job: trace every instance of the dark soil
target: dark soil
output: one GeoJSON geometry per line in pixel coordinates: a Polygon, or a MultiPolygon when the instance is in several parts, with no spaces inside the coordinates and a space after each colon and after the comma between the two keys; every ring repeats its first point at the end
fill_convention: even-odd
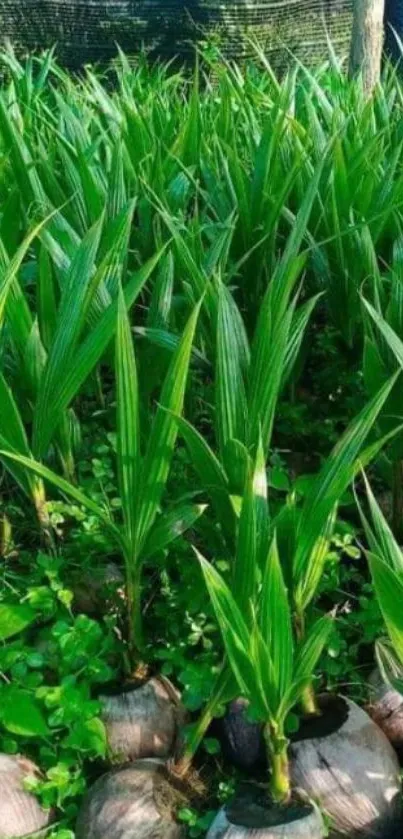
{"type": "Polygon", "coordinates": [[[349,714],[348,706],[345,700],[340,696],[328,694],[323,694],[318,697],[318,702],[320,710],[320,714],[301,719],[300,727],[292,739],[297,742],[303,740],[319,738],[328,736],[340,729],[347,719],[349,714]]]}
{"type": "Polygon", "coordinates": [[[233,802],[225,808],[227,817],[231,824],[252,829],[263,829],[291,823],[305,817],[309,816],[312,811],[312,805],[301,802],[296,796],[290,803],[282,806],[272,802],[266,789],[254,784],[244,784],[240,789],[233,802]]]}

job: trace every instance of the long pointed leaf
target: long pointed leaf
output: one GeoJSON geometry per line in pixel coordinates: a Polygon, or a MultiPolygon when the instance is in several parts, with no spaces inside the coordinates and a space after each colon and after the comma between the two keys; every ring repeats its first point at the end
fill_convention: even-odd
{"type": "Polygon", "coordinates": [[[117,418],[117,454],[119,481],[122,503],[126,537],[127,542],[133,555],[136,551],[136,534],[139,487],[141,468],[139,414],[139,400],[137,374],[131,331],[123,293],[120,288],[119,293],[116,347],[117,418]]]}

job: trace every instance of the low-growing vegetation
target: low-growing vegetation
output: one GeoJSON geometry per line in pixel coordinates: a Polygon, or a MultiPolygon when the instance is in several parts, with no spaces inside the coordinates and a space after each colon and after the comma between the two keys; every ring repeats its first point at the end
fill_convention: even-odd
{"type": "Polygon", "coordinates": [[[336,58],[314,71],[298,65],[279,81],[257,47],[255,60],[243,68],[216,57],[214,46],[206,44],[192,73],[120,56],[110,68],[68,75],[50,53],[20,62],[10,49],[1,55],[0,122],[0,773],[0,837],[35,835],[56,839],[226,837],[260,827],[265,838],[287,818],[291,836],[324,836],[392,837],[400,818],[400,771],[395,751],[403,748],[403,401],[403,85],[397,71],[386,67],[382,82],[368,98],[359,78],[350,81],[336,58]]]}

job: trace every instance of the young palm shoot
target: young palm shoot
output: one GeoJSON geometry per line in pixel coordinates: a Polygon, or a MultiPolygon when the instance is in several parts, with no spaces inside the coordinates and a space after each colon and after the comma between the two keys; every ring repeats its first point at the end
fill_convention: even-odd
{"type": "Polygon", "coordinates": [[[120,548],[125,562],[128,606],[128,643],[132,665],[138,663],[139,652],[144,652],[141,600],[141,572],[144,561],[163,549],[178,535],[191,526],[204,510],[200,505],[181,505],[166,515],[160,514],[160,505],[168,477],[177,434],[177,424],[173,415],[182,411],[192,346],[200,305],[195,308],[184,330],[183,335],[170,363],[152,425],[148,431],[145,451],[141,451],[140,416],[140,401],[133,344],[123,291],[119,290],[118,319],[116,346],[117,418],[117,453],[118,471],[123,511],[123,524],[115,523],[107,510],[101,507],[75,486],[32,458],[5,450],[0,453],[1,457],[50,482],[63,493],[71,497],[96,515],[111,533],[120,548]]]}
{"type": "MultiPolygon", "coordinates": [[[[389,832],[395,830],[400,818],[400,774],[396,755],[382,732],[363,709],[347,698],[325,696],[318,701],[311,685],[303,697],[303,706],[308,714],[308,737],[297,739],[292,748],[293,774],[296,783],[317,800],[330,817],[335,830],[342,835],[371,835],[379,839],[389,832]]],[[[385,442],[385,438],[362,450],[363,442],[394,385],[395,377],[377,395],[377,408],[373,400],[347,431],[320,474],[307,498],[295,531],[298,538],[297,547],[294,553],[294,606],[299,634],[303,637],[305,611],[315,594],[324,565],[328,544],[327,523],[314,549],[314,535],[342,494],[362,466],[370,461],[385,442]]]]}
{"type": "MultiPolygon", "coordinates": [[[[373,398],[350,424],[318,473],[305,499],[301,509],[297,510],[293,519],[286,519],[285,526],[290,528],[288,539],[291,544],[288,557],[289,565],[288,572],[292,580],[292,595],[295,630],[299,638],[304,638],[305,622],[307,611],[315,596],[323,572],[333,530],[336,510],[343,495],[362,466],[368,463],[376,457],[389,439],[396,433],[396,429],[366,447],[365,444],[397,380],[397,373],[377,393],[373,398]]],[[[312,685],[308,685],[304,692],[302,706],[306,714],[314,714],[319,712],[312,685]]]]}
{"type": "MultiPolygon", "coordinates": [[[[393,259],[390,270],[385,276],[381,276],[379,270],[374,276],[374,290],[372,303],[364,299],[363,308],[365,335],[363,363],[364,381],[371,396],[381,383],[399,368],[399,353],[402,349],[403,327],[403,283],[402,239],[399,239],[394,246],[393,259]]],[[[392,529],[399,542],[403,535],[403,435],[399,433],[390,448],[388,460],[385,465],[392,493],[392,529]]],[[[383,432],[391,430],[398,424],[403,411],[403,401],[399,382],[390,395],[381,426],[383,432]]]]}
{"type": "MultiPolygon", "coordinates": [[[[301,508],[297,506],[295,496],[291,496],[287,505],[280,511],[274,524],[277,529],[284,571],[290,591],[294,630],[301,642],[305,636],[307,615],[322,575],[329,547],[338,503],[363,464],[368,463],[377,455],[387,440],[388,436],[366,447],[365,443],[396,381],[396,376],[385,385],[350,425],[318,474],[301,508]]],[[[194,466],[203,480],[219,519],[223,534],[228,534],[227,541],[236,543],[236,556],[233,569],[234,595],[252,596],[253,586],[245,587],[244,564],[250,562],[250,554],[246,535],[251,520],[258,515],[260,526],[259,558],[256,567],[260,567],[267,548],[267,541],[270,528],[268,519],[266,470],[262,444],[254,468],[249,465],[247,471],[250,489],[243,499],[239,523],[230,500],[230,482],[222,464],[195,429],[183,419],[179,419],[180,429],[189,449],[194,466]],[[234,537],[234,529],[238,529],[238,537],[234,537]]],[[[177,765],[178,774],[185,774],[194,755],[213,717],[220,714],[222,708],[236,697],[236,686],[230,676],[226,662],[213,687],[210,698],[198,722],[192,731],[177,765]]],[[[320,714],[312,683],[308,679],[300,696],[302,710],[307,716],[320,714]]],[[[244,463],[249,461],[247,450],[238,442],[236,450],[244,463]]],[[[250,581],[250,569],[247,573],[250,581]]]]}
{"type": "MultiPolygon", "coordinates": [[[[203,512],[203,505],[180,503],[164,514],[160,507],[168,477],[177,434],[176,415],[182,412],[193,340],[200,308],[200,303],[191,315],[169,366],[151,428],[144,429],[145,447],[140,430],[140,400],[134,351],[124,292],[119,291],[116,349],[117,414],[117,465],[123,512],[123,522],[114,522],[108,510],[102,508],[77,487],[33,459],[4,449],[0,456],[53,484],[59,491],[73,499],[95,515],[111,534],[123,557],[126,573],[126,588],[128,671],[130,679],[144,678],[143,660],[146,653],[143,631],[142,586],[143,566],[192,525],[203,512]]],[[[105,699],[105,718],[111,751],[127,759],[169,754],[175,736],[180,712],[178,698],[172,686],[152,679],[128,698],[127,694],[105,699]]]]}
{"type": "MultiPolygon", "coordinates": [[[[24,291],[16,276],[16,271],[33,237],[29,236],[9,263],[5,260],[4,274],[0,278],[0,309],[7,323],[9,338],[18,373],[17,385],[12,392],[1,372],[0,379],[2,402],[0,413],[0,447],[29,458],[45,460],[53,443],[56,447],[65,476],[72,482],[74,475],[74,463],[71,445],[71,404],[102,358],[111,342],[116,328],[118,299],[109,294],[106,283],[121,280],[133,212],[132,204],[122,212],[113,236],[109,238],[109,247],[97,270],[93,267],[101,237],[102,220],[92,228],[79,245],[66,277],[58,307],[49,268],[47,251],[42,251],[48,270],[39,270],[38,295],[39,329],[37,318],[32,314],[24,291]],[[28,412],[32,433],[30,441],[23,416],[28,412]]],[[[43,479],[24,470],[8,457],[2,462],[18,483],[33,499],[41,527],[47,521],[43,479]]],[[[128,310],[133,305],[159,258],[158,254],[128,279],[124,287],[124,297],[128,310]]]]}
{"type": "MultiPolygon", "coordinates": [[[[315,667],[332,629],[331,617],[322,617],[313,624],[302,643],[294,643],[291,609],[281,567],[275,533],[267,555],[260,589],[243,611],[226,583],[214,567],[198,554],[207,586],[222,636],[231,672],[242,696],[248,700],[255,717],[264,724],[264,737],[270,774],[267,809],[276,805],[286,808],[292,797],[286,728],[287,716],[299,700],[306,684],[311,680],[315,667]]],[[[311,835],[320,835],[317,824],[311,835]]],[[[246,811],[244,825],[248,824],[246,811]]]]}
{"type": "MultiPolygon", "coordinates": [[[[10,303],[15,297],[15,289],[18,285],[17,277],[24,260],[33,242],[49,220],[49,216],[29,232],[11,259],[7,255],[0,239],[0,330],[2,330],[5,321],[9,319],[10,303]]],[[[14,397],[0,370],[0,447],[8,447],[29,457],[30,451],[25,429],[14,397]]],[[[15,464],[8,463],[9,470],[20,487],[31,500],[35,508],[38,520],[45,533],[48,532],[49,522],[46,510],[46,499],[43,481],[39,476],[27,474],[15,464]]],[[[7,461],[3,461],[7,467],[7,461]]]]}
{"type": "Polygon", "coordinates": [[[403,557],[403,553],[374,496],[368,481],[364,475],[369,509],[369,518],[365,515],[361,504],[357,501],[368,545],[367,556],[377,599],[384,621],[388,639],[379,639],[376,645],[376,655],[378,666],[371,679],[373,690],[370,708],[371,715],[384,732],[393,745],[400,753],[403,747],[403,557]]]}

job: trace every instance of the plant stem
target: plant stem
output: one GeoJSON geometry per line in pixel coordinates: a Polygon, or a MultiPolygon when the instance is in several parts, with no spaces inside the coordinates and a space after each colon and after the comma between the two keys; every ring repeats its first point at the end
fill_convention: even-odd
{"type": "Polygon", "coordinates": [[[210,724],[221,706],[229,701],[230,697],[228,689],[231,682],[231,673],[225,664],[213,687],[210,699],[205,706],[202,713],[194,726],[178,759],[172,768],[173,773],[179,777],[184,777],[189,770],[195,754],[210,724]]]}
{"type": "Polygon", "coordinates": [[[136,556],[130,553],[125,554],[126,581],[128,644],[130,675],[138,668],[140,658],[140,654],[143,649],[143,637],[142,612],[141,603],[142,599],[141,584],[141,575],[142,567],[136,556]]]}
{"type": "Polygon", "coordinates": [[[33,499],[38,521],[39,523],[44,544],[47,550],[51,552],[55,549],[55,545],[49,516],[46,504],[46,496],[44,486],[42,481],[38,478],[33,488],[33,499]]]}
{"type": "MultiPolygon", "coordinates": [[[[301,699],[300,701],[301,707],[305,716],[320,716],[320,710],[317,701],[315,691],[312,680],[311,680],[301,694],[301,699]]],[[[305,634],[305,617],[303,613],[297,612],[294,619],[295,633],[297,638],[300,643],[304,640],[305,634]]]]}
{"type": "Polygon", "coordinates": [[[290,801],[291,795],[291,788],[288,753],[288,742],[281,727],[271,724],[267,724],[264,729],[264,735],[268,760],[271,769],[270,786],[270,791],[273,802],[280,805],[285,805],[290,801]]]}
{"type": "Polygon", "coordinates": [[[305,716],[320,716],[320,711],[316,697],[315,691],[312,682],[304,689],[304,690],[301,696],[301,707],[303,711],[305,716]]]}
{"type": "Polygon", "coordinates": [[[213,719],[214,715],[210,704],[208,704],[197,722],[196,726],[187,742],[183,752],[179,758],[174,764],[172,768],[173,773],[178,777],[182,778],[186,776],[191,766],[195,752],[196,752],[206,732],[213,719]]]}

